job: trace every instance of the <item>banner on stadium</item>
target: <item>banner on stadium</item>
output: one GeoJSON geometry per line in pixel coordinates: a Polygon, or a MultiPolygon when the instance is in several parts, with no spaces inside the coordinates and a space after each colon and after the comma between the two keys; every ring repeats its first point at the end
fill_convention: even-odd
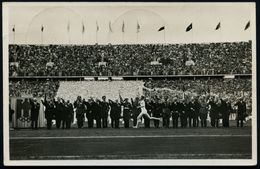
{"type": "MultiPolygon", "coordinates": [[[[33,98],[31,97],[27,96],[29,97],[11,97],[10,100],[10,108],[14,110],[14,114],[12,116],[12,123],[11,127],[16,128],[30,128],[31,126],[31,120],[30,116],[31,112],[30,108],[31,106],[29,102],[29,99],[33,98]]],[[[45,127],[44,107],[41,103],[41,98],[36,98],[38,103],[40,103],[40,107],[38,123],[38,127],[45,127]]]]}

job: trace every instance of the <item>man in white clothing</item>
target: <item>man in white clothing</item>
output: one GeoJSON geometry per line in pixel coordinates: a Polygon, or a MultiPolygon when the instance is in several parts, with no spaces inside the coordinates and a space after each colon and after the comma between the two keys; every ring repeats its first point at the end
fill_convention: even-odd
{"type": "Polygon", "coordinates": [[[138,108],[141,108],[141,112],[138,116],[137,118],[137,122],[136,126],[133,126],[133,128],[138,128],[138,125],[140,120],[143,115],[147,116],[150,120],[162,120],[159,118],[153,117],[148,114],[146,109],[145,106],[145,97],[143,96],[141,96],[141,99],[140,99],[138,108]]]}

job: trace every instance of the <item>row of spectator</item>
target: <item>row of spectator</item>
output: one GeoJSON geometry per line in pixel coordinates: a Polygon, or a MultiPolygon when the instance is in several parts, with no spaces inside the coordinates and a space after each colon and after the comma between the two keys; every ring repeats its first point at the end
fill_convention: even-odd
{"type": "Polygon", "coordinates": [[[211,43],[191,44],[169,44],[165,45],[157,44],[116,45],[33,45],[9,45],[9,75],[14,76],[99,76],[135,75],[163,75],[208,74],[251,74],[252,56],[251,41],[248,42],[211,43]]]}
{"type": "MultiPolygon", "coordinates": [[[[252,83],[251,79],[211,79],[193,79],[185,80],[187,79],[177,80],[146,80],[144,84],[144,93],[147,97],[151,97],[155,96],[160,99],[171,98],[175,97],[178,93],[181,97],[183,93],[190,96],[195,95],[206,95],[204,96],[215,95],[221,97],[228,97],[231,102],[235,102],[238,98],[243,97],[249,107],[252,103],[252,83]]],[[[17,81],[9,80],[9,97],[21,97],[25,96],[42,97],[46,94],[48,98],[52,98],[56,97],[60,84],[58,80],[49,79],[51,80],[21,80],[17,81]]],[[[74,92],[69,90],[64,89],[65,92],[69,92],[70,96],[74,92]]],[[[117,93],[119,91],[105,91],[109,97],[109,92],[117,93]]],[[[118,87],[114,86],[114,89],[120,90],[119,85],[118,87]]],[[[96,83],[103,83],[105,82],[96,81],[96,83]]],[[[77,88],[82,89],[79,85],[77,88]]],[[[71,81],[69,86],[72,86],[71,81]]],[[[76,96],[79,93],[75,93],[76,96]]],[[[94,93],[96,91],[91,91],[94,93]]],[[[84,93],[84,91],[81,92],[84,93]]]]}

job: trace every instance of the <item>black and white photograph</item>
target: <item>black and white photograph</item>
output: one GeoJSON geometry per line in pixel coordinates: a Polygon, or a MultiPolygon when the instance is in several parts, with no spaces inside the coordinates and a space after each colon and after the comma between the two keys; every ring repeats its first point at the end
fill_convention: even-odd
{"type": "Polygon", "coordinates": [[[4,2],[3,7],[3,77],[4,110],[3,114],[4,164],[8,166],[23,165],[32,166],[60,165],[101,166],[105,165],[116,166],[171,166],[222,165],[251,166],[257,164],[257,122],[256,99],[256,19],[255,2],[240,3],[148,2],[16,2],[4,2]]]}

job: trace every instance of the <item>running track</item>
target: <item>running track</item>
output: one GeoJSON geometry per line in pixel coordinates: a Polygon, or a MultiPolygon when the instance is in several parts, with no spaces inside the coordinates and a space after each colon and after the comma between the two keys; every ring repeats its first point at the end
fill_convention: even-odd
{"type": "Polygon", "coordinates": [[[69,160],[70,159],[203,159],[207,158],[212,159],[251,159],[251,127],[240,128],[232,127],[227,129],[221,128],[215,128],[161,129],[146,129],[142,128],[136,129],[86,129],[55,130],[49,131],[45,129],[39,130],[20,130],[10,131],[10,160],[30,160],[35,159],[40,160],[63,159],[69,160]]]}

